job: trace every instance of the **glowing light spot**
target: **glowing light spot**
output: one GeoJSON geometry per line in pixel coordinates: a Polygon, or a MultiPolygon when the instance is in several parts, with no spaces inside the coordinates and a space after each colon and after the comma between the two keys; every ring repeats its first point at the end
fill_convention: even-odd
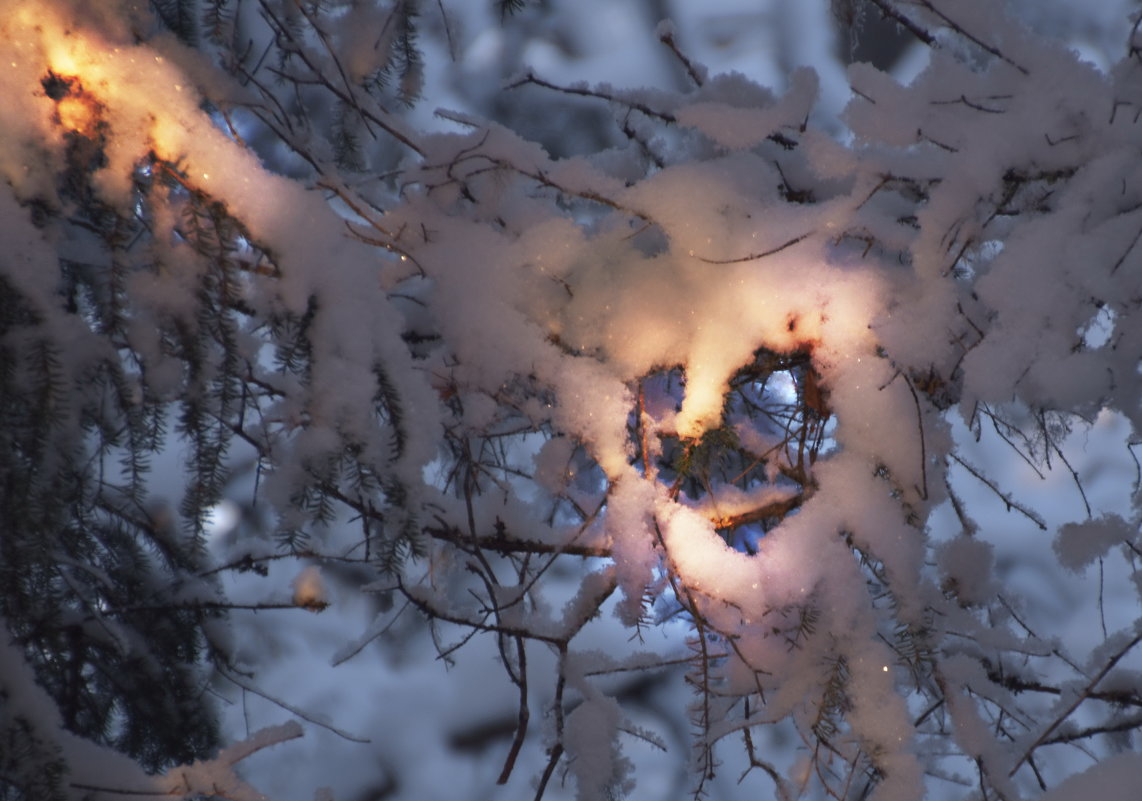
{"type": "Polygon", "coordinates": [[[203,173],[202,176],[203,179],[209,179],[209,177],[210,177],[208,173],[203,173]]]}
{"type": "Polygon", "coordinates": [[[884,672],[888,672],[889,671],[889,667],[886,665],[882,667],[882,671],[884,672]]]}
{"type": "Polygon", "coordinates": [[[86,136],[90,135],[93,131],[96,120],[96,113],[92,103],[83,97],[68,96],[61,99],[56,106],[61,125],[68,130],[78,132],[86,136]]]}
{"type": "Polygon", "coordinates": [[[314,566],[308,566],[293,581],[294,596],[293,601],[295,605],[316,613],[324,610],[329,604],[327,600],[325,586],[318,568],[314,566]]]}
{"type": "Polygon", "coordinates": [[[169,158],[177,155],[183,135],[183,130],[166,117],[162,116],[154,120],[151,135],[155,148],[156,154],[164,158],[169,158]]]}
{"type": "Polygon", "coordinates": [[[237,527],[241,519],[241,508],[232,501],[224,499],[209,510],[204,521],[207,538],[217,538],[229,533],[237,527]]]}
{"type": "Polygon", "coordinates": [[[56,74],[66,74],[73,75],[79,71],[77,62],[70,50],[58,46],[53,48],[50,57],[52,69],[56,74]]]}

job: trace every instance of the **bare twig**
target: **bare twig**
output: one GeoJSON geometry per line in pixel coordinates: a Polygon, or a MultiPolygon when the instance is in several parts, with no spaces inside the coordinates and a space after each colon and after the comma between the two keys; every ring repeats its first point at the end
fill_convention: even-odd
{"type": "Polygon", "coordinates": [[[519,705],[517,725],[514,738],[500,775],[497,780],[497,784],[502,785],[507,783],[527,733],[530,711],[528,703],[528,690],[526,668],[526,651],[524,638],[514,637],[517,648],[517,670],[518,678],[516,682],[519,690],[519,705]]]}
{"type": "MultiPolygon", "coordinates": [[[[343,89],[326,76],[310,56],[303,43],[298,41],[290,27],[280,21],[265,0],[259,0],[265,19],[271,21],[276,35],[291,43],[291,52],[297,54],[316,81],[322,85],[360,115],[363,120],[375,124],[395,139],[419,155],[424,156],[422,148],[406,132],[401,130],[396,122],[385,119],[381,112],[375,112],[364,108],[351,87],[343,89]]],[[[282,75],[283,78],[296,84],[298,79],[288,75],[282,75]]],[[[342,68],[338,62],[338,70],[342,68]]]]}
{"type": "Polygon", "coordinates": [[[573,86],[563,86],[541,79],[529,70],[515,81],[505,86],[505,89],[514,89],[527,84],[531,84],[566,94],[599,99],[618,104],[638,111],[648,116],[670,123],[676,122],[675,115],[654,109],[642,102],[620,97],[608,92],[577,85],[573,86]]]}
{"type": "Polygon", "coordinates": [[[155,790],[141,790],[109,787],[79,782],[70,782],[69,787],[88,792],[104,793],[112,795],[123,796],[161,797],[182,796],[183,792],[176,790],[163,791],[155,790]]]}
{"type": "Polygon", "coordinates": [[[672,27],[665,27],[660,30],[659,39],[663,44],[667,46],[683,66],[688,75],[695,85],[700,88],[704,83],[704,79],[702,73],[694,64],[690,59],[685,56],[678,47],[675,39],[672,27]]]}
{"type": "Polygon", "coordinates": [[[1142,227],[1140,227],[1131,241],[1120,257],[1117,259],[1111,270],[1111,274],[1114,274],[1122,265],[1138,243],[1142,238],[1142,227]]]}
{"type": "Polygon", "coordinates": [[[1130,650],[1142,640],[1142,632],[1135,636],[1114,654],[1099,671],[1055,719],[1043,731],[1015,763],[1008,773],[1009,777],[1014,775],[1021,765],[1029,759],[1037,748],[1045,743],[1052,733],[1089,697],[1097,685],[1130,650]]]}
{"type": "Polygon", "coordinates": [[[1142,728],[1142,715],[1136,715],[1110,723],[1087,727],[1064,734],[1059,734],[1043,741],[1043,745],[1066,743],[1076,742],[1100,734],[1124,732],[1142,728]]]}
{"type": "Polygon", "coordinates": [[[929,47],[936,48],[939,44],[935,37],[914,21],[907,17],[901,12],[888,0],[868,0],[879,9],[884,16],[893,20],[907,30],[915,37],[929,47]]]}
{"type": "Polygon", "coordinates": [[[962,466],[972,475],[991,489],[1005,504],[1008,511],[1014,509],[1020,512],[1037,525],[1040,530],[1047,530],[1047,525],[1040,515],[1018,502],[1008,493],[1002,491],[976,468],[954,453],[950,453],[950,457],[962,466]]]}
{"type": "Polygon", "coordinates": [[[1053,439],[1049,441],[1050,445],[1056,452],[1062,462],[1071,474],[1073,480],[1080,493],[1088,519],[1092,517],[1092,510],[1080,477],[1063,452],[1056,442],[1053,439]]]}
{"type": "MultiPolygon", "coordinates": [[[[985,106],[975,101],[970,100],[962,93],[959,98],[952,100],[934,100],[930,101],[930,105],[946,105],[961,104],[969,108],[986,113],[995,114],[1000,114],[1005,113],[1005,109],[998,109],[985,106]]],[[[1005,100],[1013,98],[1009,93],[1004,95],[989,95],[984,99],[991,100],[1005,100]]]]}
{"type": "Polygon", "coordinates": [[[903,372],[898,370],[894,376],[887,383],[880,387],[882,391],[898,376],[903,379],[911,394],[916,410],[920,449],[920,459],[922,487],[916,488],[923,501],[928,499],[928,491],[926,465],[927,459],[925,438],[922,412],[917,392],[912,382],[903,372]]]}
{"type": "Polygon", "coordinates": [[[227,670],[220,670],[220,675],[245,690],[259,696],[298,717],[312,724],[325,729],[349,741],[360,743],[371,743],[370,739],[349,733],[293,705],[262,690],[255,685],[227,670]]]}
{"type": "Polygon", "coordinates": [[[695,258],[705,263],[717,265],[724,265],[745,262],[763,258],[773,255],[795,245],[809,237],[815,233],[815,231],[808,231],[773,248],[763,252],[755,253],[746,256],[729,259],[710,259],[699,256],[695,258]]]}
{"type": "Polygon", "coordinates": [[[1008,57],[996,47],[987,43],[967,30],[961,25],[949,17],[946,13],[935,7],[931,0],[916,0],[919,4],[941,19],[947,26],[985,51],[1015,68],[1024,75],[1030,75],[1028,70],[1008,57]]]}

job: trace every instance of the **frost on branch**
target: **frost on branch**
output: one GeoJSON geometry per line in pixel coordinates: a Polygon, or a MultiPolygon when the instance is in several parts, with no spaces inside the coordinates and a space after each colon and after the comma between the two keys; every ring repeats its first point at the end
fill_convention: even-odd
{"type": "MultiPolygon", "coordinates": [[[[991,432],[1036,474],[1067,470],[1090,517],[1053,537],[1061,563],[1072,569],[1137,553],[1137,510],[1102,512],[1068,458],[1068,437],[1104,414],[1138,425],[1142,184],[1138,170],[1139,52],[1103,75],[979,2],[869,2],[930,49],[928,67],[907,86],[865,64],[851,66],[846,145],[814,120],[818,76],[799,69],[781,94],[689,63],[669,25],[659,31],[695,86],[683,93],[558,85],[530,72],[516,86],[590,98],[614,113],[621,144],[593,155],[557,160],[504,125],[451,112],[452,133],[415,134],[394,109],[415,97],[421,71],[414,4],[267,3],[215,4],[201,52],[178,43],[128,4],[20,3],[0,24],[18,54],[1,80],[15,102],[0,109],[3,131],[24,150],[4,152],[0,214],[15,256],[2,263],[0,312],[3,520],[3,618],[72,732],[113,745],[155,771],[194,761],[208,775],[218,732],[198,689],[209,675],[249,691],[271,656],[225,636],[226,611],[325,607],[325,580],[376,595],[377,620],[336,661],[355,659],[412,611],[421,613],[440,659],[460,662],[470,641],[488,641],[516,704],[497,779],[509,785],[526,764],[541,795],[566,775],[582,800],[617,796],[638,781],[630,746],[663,741],[634,720],[638,694],[615,677],[685,674],[695,794],[719,792],[727,762],[776,795],[913,801],[944,785],[1007,800],[1050,791],[1071,770],[1052,755],[1072,745],[1104,757],[1138,726],[1139,689],[1126,667],[1140,638],[1135,621],[1104,629],[1101,647],[1061,645],[999,573],[1003,530],[965,500],[968,485],[1041,529],[1058,527],[975,459],[969,436],[991,432]],[[149,460],[177,443],[187,456],[178,510],[159,504],[149,460]],[[208,543],[212,510],[237,493],[249,496],[253,523],[227,541],[208,543]],[[286,559],[307,559],[290,604],[255,581],[286,559]],[[127,670],[141,689],[133,695],[105,678],[127,670]],[[240,32],[262,42],[265,59],[234,43],[240,32]],[[771,746],[780,736],[798,743],[795,755],[771,746]]],[[[1092,785],[1138,767],[1125,759],[1088,776],[1092,785]]],[[[209,790],[172,772],[163,781],[174,794],[209,790]]]]}

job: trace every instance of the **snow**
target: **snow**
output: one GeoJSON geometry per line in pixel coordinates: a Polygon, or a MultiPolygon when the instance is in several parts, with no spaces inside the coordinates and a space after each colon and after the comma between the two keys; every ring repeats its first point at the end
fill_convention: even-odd
{"type": "Polygon", "coordinates": [[[1082,801],[1093,797],[1105,801],[1128,801],[1136,795],[1138,786],[1142,786],[1142,759],[1137,754],[1123,753],[1111,757],[1068,779],[1041,797],[1045,801],[1082,801]]]}
{"type": "Polygon", "coordinates": [[[620,709],[614,699],[604,697],[588,698],[568,715],[565,731],[564,741],[572,771],[576,778],[576,801],[604,801],[610,796],[621,769],[614,750],[620,709]]]}
{"type": "Polygon", "coordinates": [[[995,595],[999,588],[994,579],[994,547],[989,543],[965,536],[944,543],[938,550],[938,562],[944,581],[951,583],[960,602],[965,605],[982,604],[995,595]]]}
{"type": "Polygon", "coordinates": [[[113,787],[129,794],[183,795],[204,794],[222,794],[237,801],[264,801],[265,797],[247,784],[235,774],[233,767],[251,754],[282,742],[302,736],[301,726],[295,721],[264,729],[220,752],[215,759],[196,762],[159,777],[148,776],[129,758],[74,735],[62,728],[54,702],[36,682],[19,649],[14,645],[5,643],[0,648],[0,676],[4,677],[8,693],[0,720],[6,724],[16,717],[35,722],[35,735],[60,746],[60,754],[68,768],[69,798],[90,797],[87,789],[113,787]]]}
{"type": "Polygon", "coordinates": [[[192,796],[197,794],[212,795],[222,795],[235,801],[264,801],[265,796],[241,780],[232,770],[233,766],[250,755],[265,748],[303,736],[303,729],[295,720],[283,724],[264,728],[242,741],[223,749],[215,759],[196,762],[166,775],[162,781],[157,782],[160,791],[172,795],[192,796]]]}
{"type": "Polygon", "coordinates": [[[1136,538],[1137,525],[1131,525],[1115,514],[1077,523],[1067,524],[1060,529],[1055,541],[1055,549],[1062,565],[1074,571],[1081,571],[1098,559],[1102,559],[1113,546],[1131,542],[1136,538]]]}
{"type": "MultiPolygon", "coordinates": [[[[283,597],[323,616],[293,616],[285,626],[235,615],[237,657],[258,674],[232,680],[228,730],[269,725],[211,758],[150,779],[120,758],[113,771],[139,788],[261,799],[257,786],[283,799],[347,792],[397,775],[405,797],[444,798],[459,785],[490,797],[500,739],[455,775],[454,742],[515,706],[528,662],[524,701],[544,712],[504,793],[523,794],[558,742],[577,798],[591,801],[629,790],[637,773],[623,748],[634,705],[600,675],[645,670],[679,643],[670,626],[690,626],[718,656],[702,664],[691,642],[691,682],[717,712],[698,737],[710,743],[764,723],[788,725],[822,762],[789,760],[782,772],[836,795],[835,776],[870,767],[881,777],[870,799],[916,801],[932,787],[924,770],[946,761],[1010,800],[1038,790],[1009,742],[1063,707],[1022,697],[995,672],[1015,665],[1074,697],[1076,663],[1096,673],[1133,623],[1131,607],[1103,610],[1103,561],[1118,598],[1136,590],[1137,488],[1107,490],[1098,474],[1126,475],[1129,460],[1084,458],[1082,442],[1059,431],[1088,418],[1093,452],[1134,440],[1139,398],[1137,128],[1111,114],[1138,78],[1081,63],[971,0],[956,19],[1004,48],[1002,57],[947,31],[907,81],[856,63],[842,76],[823,35],[767,72],[726,69],[757,26],[733,30],[745,13],[785,26],[822,21],[823,3],[685,8],[654,32],[701,49],[716,74],[680,93],[649,55],[631,64],[620,46],[652,30],[632,9],[592,1],[590,13],[553,10],[566,38],[484,30],[466,43],[475,75],[512,49],[542,73],[564,74],[585,57],[568,88],[595,87],[627,132],[598,155],[554,159],[538,144],[469,108],[441,115],[456,131],[415,136],[415,146],[369,144],[400,176],[389,188],[367,188],[374,176],[337,175],[316,130],[280,136],[309,159],[305,181],[290,178],[272,147],[252,147],[207,111],[263,101],[169,36],[141,37],[121,11],[65,0],[16,4],[0,25],[13,59],[0,72],[0,129],[13,144],[0,151],[0,232],[13,256],[0,274],[37,321],[17,326],[68,344],[67,376],[79,377],[87,360],[135,357],[139,396],[173,402],[193,389],[170,332],[197,331],[208,261],[188,245],[175,198],[206,199],[237,219],[273,269],[243,271],[237,355],[264,398],[238,418],[256,444],[257,503],[280,524],[313,537],[304,568],[238,527],[215,543],[216,556],[258,559],[266,576],[225,571],[225,598],[283,597]],[[146,214],[149,242],[120,289],[131,305],[122,342],[108,343],[80,316],[60,312],[58,256],[90,249],[92,241],[54,218],[48,231],[28,221],[31,204],[67,205],[56,185],[74,142],[102,137],[106,161],[91,174],[96,200],[131,217],[140,164],[177,172],[146,214]],[[757,462],[756,479],[709,482],[692,498],[660,477],[655,462],[670,442],[685,451],[724,427],[757,462]],[[1098,561],[1100,632],[1058,631],[1043,595],[1012,564],[1081,574],[1098,561]],[[731,381],[763,354],[805,360],[776,377],[766,426],[727,413],[731,381]],[[423,554],[378,579],[363,552],[398,537],[411,520],[423,554]],[[289,346],[268,321],[305,320],[306,370],[278,372],[268,356],[289,346]],[[781,502],[790,509],[756,524],[754,553],[736,548],[726,521],[781,502]],[[1051,529],[1046,536],[958,507],[963,496],[1051,529]],[[282,764],[303,759],[328,771],[303,790],[278,774],[282,764]],[[844,720],[834,742],[819,750],[815,726],[830,704],[844,720]],[[986,425],[1007,449],[1002,460],[973,458],[986,425]],[[679,386],[641,406],[647,377],[670,373],[679,386]],[[1026,465],[1022,483],[971,468],[972,464],[1026,465]],[[813,431],[829,442],[795,465],[796,438],[813,431]],[[317,525],[307,499],[322,490],[337,510],[317,525]],[[72,83],[63,99],[38,90],[48,70],[72,83]],[[1059,509],[1060,475],[1087,516],[1059,509]],[[431,632],[408,620],[418,608],[441,617],[431,632]],[[662,654],[627,641],[661,631],[662,654]],[[620,76],[645,91],[589,82],[620,76]],[[844,664],[841,702],[829,671],[844,664]],[[1065,656],[1055,638],[1091,655],[1065,656]],[[527,553],[500,559],[505,542],[527,553]]],[[[14,712],[43,721],[80,777],[92,775],[103,751],[71,739],[13,647],[5,645],[2,673],[14,712]]],[[[337,5],[330,28],[349,82],[373,72],[387,53],[380,6],[337,5]]],[[[1138,782],[1139,760],[1118,755],[1039,796],[1058,801],[1138,782]]],[[[215,597],[202,577],[180,585],[183,602],[215,597]]],[[[73,427],[88,413],[77,398],[65,411],[73,427]]]]}
{"type": "Polygon", "coordinates": [[[761,144],[769,135],[781,133],[786,129],[795,134],[803,126],[817,98],[819,81],[813,69],[803,67],[794,71],[789,78],[790,86],[785,96],[769,108],[736,108],[726,103],[698,102],[680,109],[676,114],[679,124],[696,128],[717,144],[730,150],[746,150],[761,144]]]}
{"type": "Polygon", "coordinates": [[[328,605],[327,594],[319,568],[313,564],[303,569],[293,581],[293,603],[297,606],[305,608],[311,611],[321,611],[328,605]]]}

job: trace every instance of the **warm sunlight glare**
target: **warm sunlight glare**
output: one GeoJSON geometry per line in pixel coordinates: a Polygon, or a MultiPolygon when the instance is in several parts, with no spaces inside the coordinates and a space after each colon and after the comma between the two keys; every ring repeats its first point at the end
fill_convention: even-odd
{"type": "Polygon", "coordinates": [[[98,121],[98,108],[94,101],[83,95],[78,96],[70,95],[61,99],[57,104],[57,112],[62,126],[69,131],[77,132],[84,136],[90,137],[94,134],[96,125],[98,121]]]}

